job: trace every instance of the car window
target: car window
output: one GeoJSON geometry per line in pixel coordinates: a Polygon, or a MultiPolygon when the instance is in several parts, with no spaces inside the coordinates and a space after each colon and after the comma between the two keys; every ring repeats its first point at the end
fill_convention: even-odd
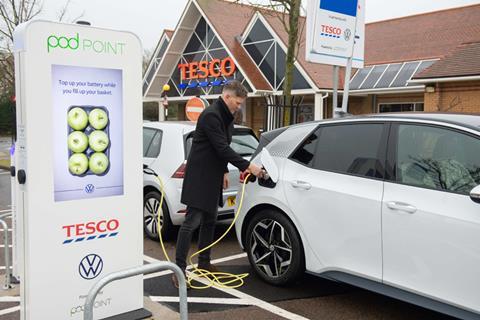
{"type": "Polygon", "coordinates": [[[361,124],[350,124],[326,126],[321,128],[319,132],[315,153],[312,166],[315,169],[376,178],[383,178],[383,159],[380,155],[382,147],[384,125],[380,123],[363,123],[361,124]]]}
{"type": "Polygon", "coordinates": [[[148,150],[149,147],[154,136],[156,132],[156,130],[148,128],[143,128],[143,157],[146,157],[148,150]]]}
{"type": "Polygon", "coordinates": [[[159,156],[162,138],[162,131],[156,130],[155,136],[153,138],[150,145],[146,155],[147,158],[155,158],[159,156]]]}
{"type": "Polygon", "coordinates": [[[290,158],[310,167],[312,165],[314,154],[315,154],[316,144],[320,130],[320,128],[313,133],[309,136],[307,138],[293,154],[290,158]]]}
{"type": "MultiPolygon", "coordinates": [[[[259,143],[252,131],[248,130],[234,130],[232,136],[232,141],[230,147],[236,152],[242,156],[251,156],[255,151],[259,143]]],[[[186,158],[188,158],[192,145],[194,131],[187,136],[185,143],[185,150],[186,158]]]]}
{"type": "Polygon", "coordinates": [[[257,148],[259,143],[257,139],[251,131],[234,131],[232,137],[232,141],[230,145],[233,150],[242,156],[251,156],[255,152],[257,148]]]}
{"type": "Polygon", "coordinates": [[[480,140],[472,136],[455,131],[436,127],[404,124],[398,126],[398,135],[396,169],[396,181],[405,184],[468,195],[475,186],[480,185],[480,140]]]}

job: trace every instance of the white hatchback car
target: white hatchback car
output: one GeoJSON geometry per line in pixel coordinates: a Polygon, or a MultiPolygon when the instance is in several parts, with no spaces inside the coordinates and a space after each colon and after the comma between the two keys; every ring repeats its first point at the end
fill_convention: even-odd
{"type": "MultiPolygon", "coordinates": [[[[190,151],[196,123],[184,122],[164,121],[166,122],[145,122],[143,126],[143,157],[144,164],[157,173],[164,184],[165,195],[162,210],[158,210],[160,202],[161,189],[157,180],[153,175],[144,174],[144,209],[143,213],[145,234],[152,239],[158,239],[157,220],[156,211],[160,212],[160,223],[162,230],[162,236],[166,239],[172,236],[175,230],[175,226],[181,225],[185,218],[186,208],[180,201],[186,160],[190,151]]],[[[248,160],[258,146],[258,141],[252,129],[240,126],[234,126],[231,148],[248,160]]],[[[230,186],[223,193],[224,206],[218,210],[218,221],[233,218],[237,192],[239,185],[239,173],[236,167],[228,165],[230,186]]]]}
{"type": "MultiPolygon", "coordinates": [[[[271,155],[280,177],[277,182],[261,180],[248,184],[243,207],[236,224],[236,232],[241,245],[247,252],[251,264],[258,275],[271,284],[282,285],[294,282],[304,271],[358,286],[464,319],[480,319],[480,116],[453,114],[402,113],[398,114],[353,117],[315,122],[280,129],[261,135],[259,150],[265,147],[271,155]]],[[[252,161],[258,164],[260,156],[252,161]]]]}

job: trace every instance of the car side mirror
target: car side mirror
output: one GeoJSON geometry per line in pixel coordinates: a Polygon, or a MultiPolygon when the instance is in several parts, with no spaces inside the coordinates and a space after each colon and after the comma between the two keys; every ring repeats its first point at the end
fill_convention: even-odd
{"type": "Polygon", "coordinates": [[[480,185],[472,189],[470,193],[470,197],[472,200],[473,201],[480,204],[480,185]]]}

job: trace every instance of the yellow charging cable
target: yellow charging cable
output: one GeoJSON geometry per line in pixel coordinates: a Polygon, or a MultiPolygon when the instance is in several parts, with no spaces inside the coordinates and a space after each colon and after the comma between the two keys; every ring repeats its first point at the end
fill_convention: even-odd
{"type": "MultiPolygon", "coordinates": [[[[211,287],[226,288],[234,289],[240,287],[244,284],[244,279],[249,275],[248,273],[238,274],[234,274],[223,272],[211,272],[207,270],[198,268],[197,266],[193,264],[192,259],[194,257],[218,244],[228,233],[233,227],[238,217],[238,214],[242,207],[246,184],[251,174],[248,174],[245,179],[242,185],[242,191],[239,204],[234,216],[234,219],[228,228],[218,239],[208,246],[192,254],[189,258],[189,263],[193,266],[193,270],[187,278],[187,282],[190,288],[197,289],[206,289],[211,287]],[[202,286],[197,286],[192,284],[193,280],[202,278],[208,280],[208,283],[202,286]]],[[[157,217],[157,230],[159,235],[159,239],[164,255],[169,262],[171,261],[165,248],[161,234],[161,227],[157,209],[155,213],[157,217]]],[[[163,215],[163,211],[162,207],[164,199],[164,186],[162,181],[159,176],[155,174],[161,189],[161,197],[159,207],[163,215]]]]}

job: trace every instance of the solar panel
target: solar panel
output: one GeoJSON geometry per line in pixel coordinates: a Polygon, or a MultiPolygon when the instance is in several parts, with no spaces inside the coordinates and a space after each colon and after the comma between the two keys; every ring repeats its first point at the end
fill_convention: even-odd
{"type": "MultiPolygon", "coordinates": [[[[412,77],[419,74],[426,69],[432,65],[437,61],[435,60],[431,60],[429,61],[422,61],[420,64],[420,65],[415,73],[412,77]]],[[[407,83],[407,86],[414,86],[419,84],[411,83],[407,83]]]]}
{"type": "Polygon", "coordinates": [[[382,76],[379,81],[376,85],[375,88],[387,88],[395,77],[400,69],[402,65],[401,63],[398,63],[394,64],[390,64],[387,69],[382,76]]]}
{"type": "Polygon", "coordinates": [[[407,81],[410,80],[413,74],[419,65],[420,62],[416,61],[417,62],[413,62],[405,63],[404,67],[403,67],[390,87],[403,87],[407,85],[407,81]]]}
{"type": "Polygon", "coordinates": [[[379,79],[387,67],[389,65],[376,65],[370,73],[366,79],[361,86],[360,89],[372,89],[379,79]]]}
{"type": "Polygon", "coordinates": [[[361,69],[358,71],[357,72],[352,80],[351,79],[350,85],[350,89],[353,90],[358,89],[359,87],[368,75],[372,67],[367,67],[362,69],[361,69]]]}

